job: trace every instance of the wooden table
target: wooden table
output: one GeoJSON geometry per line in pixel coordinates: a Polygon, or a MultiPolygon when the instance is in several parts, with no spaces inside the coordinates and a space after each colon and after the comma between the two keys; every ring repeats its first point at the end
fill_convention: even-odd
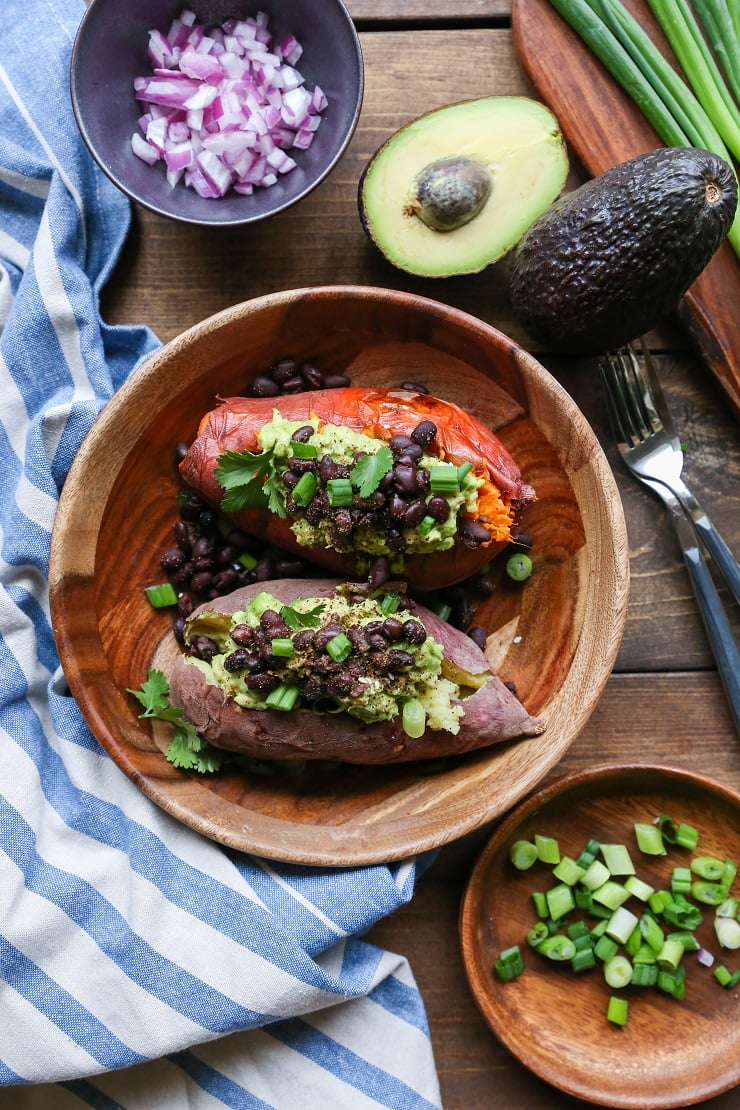
{"type": "MultiPolygon", "coordinates": [[[[360,31],[366,68],[366,90],[360,123],[348,151],[328,179],[303,203],[260,227],[220,232],[177,225],[137,208],[124,256],[104,296],[104,314],[110,322],[146,322],[165,342],[201,318],[232,304],[270,291],[327,283],[354,283],[412,290],[461,308],[500,328],[533,351],[569,391],[594,427],[615,466],[629,529],[632,586],[626,629],[616,665],[599,705],[553,776],[604,760],[657,760],[708,773],[740,789],[740,750],[668,516],[655,498],[624,473],[611,447],[593,361],[559,358],[537,348],[515,323],[507,303],[507,269],[505,261],[476,276],[419,281],[392,268],[372,249],[359,224],[356,203],[357,181],[370,154],[397,128],[415,116],[446,103],[489,94],[533,94],[513,49],[507,0],[350,0],[348,5],[360,31]]],[[[492,831],[489,826],[446,848],[420,882],[411,904],[374,928],[368,940],[407,956],[426,1002],[445,1109],[552,1110],[583,1105],[529,1074],[488,1031],[467,988],[458,945],[457,918],[461,895],[473,861],[492,831]]],[[[650,336],[671,406],[687,446],[685,474],[735,552],[740,552],[740,429],[726,399],[676,327],[650,336]]],[[[737,1090],[701,1104],[708,1110],[727,1110],[736,1105],[737,1090]]],[[[570,185],[584,177],[574,163],[570,185]]]]}

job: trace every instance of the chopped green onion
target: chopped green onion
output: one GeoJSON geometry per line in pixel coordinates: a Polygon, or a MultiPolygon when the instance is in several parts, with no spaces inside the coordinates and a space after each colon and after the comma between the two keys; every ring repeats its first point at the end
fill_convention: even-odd
{"type": "Polygon", "coordinates": [[[606,934],[619,943],[626,944],[627,940],[638,923],[638,917],[623,905],[618,907],[610,916],[606,929],[606,934]]]}
{"type": "Polygon", "coordinates": [[[305,507],[309,504],[315,495],[318,487],[318,481],[315,474],[310,471],[306,471],[301,477],[296,485],[292,490],[291,495],[296,504],[301,507],[305,507]]]}
{"type": "Polygon", "coordinates": [[[400,603],[400,595],[393,593],[388,593],[383,598],[381,604],[381,612],[385,615],[392,614],[398,610],[400,603]]]}
{"type": "Polygon", "coordinates": [[[624,885],[629,894],[646,903],[649,898],[654,892],[654,888],[649,884],[635,875],[629,875],[625,880],[624,885]]]}
{"type": "Polygon", "coordinates": [[[265,702],[270,708],[283,711],[289,711],[293,709],[299,697],[300,692],[298,686],[290,684],[281,683],[266,696],[265,702]]]}
{"type": "Polygon", "coordinates": [[[664,907],[663,914],[665,921],[681,929],[694,929],[703,921],[703,916],[699,908],[686,901],[673,900],[664,907]]]}
{"type": "Polygon", "coordinates": [[[302,459],[316,459],[318,455],[317,447],[313,444],[309,442],[291,441],[293,456],[302,459]]]}
{"type": "Polygon", "coordinates": [[[288,637],[279,637],[271,640],[271,651],[274,657],[288,658],[293,655],[294,648],[292,639],[288,637]]]}
{"type": "Polygon", "coordinates": [[[430,489],[432,493],[444,495],[456,495],[460,490],[458,472],[458,467],[454,465],[444,463],[431,465],[429,469],[430,479],[430,489]]]}
{"type": "Polygon", "coordinates": [[[553,870],[553,874],[556,878],[570,886],[574,886],[585,874],[585,869],[579,866],[575,860],[567,856],[562,856],[560,861],[553,870]]]}
{"type": "Polygon", "coordinates": [[[258,562],[257,558],[248,552],[245,552],[239,555],[237,560],[244,569],[249,570],[254,569],[258,562]]]}
{"type": "Polygon", "coordinates": [[[547,924],[543,921],[539,921],[527,932],[527,943],[534,948],[538,948],[542,941],[546,939],[550,934],[547,924]]]}
{"type": "Polygon", "coordinates": [[[682,964],[674,968],[664,968],[658,967],[657,986],[678,1000],[682,999],[685,995],[685,968],[682,964]]]}
{"type": "Polygon", "coordinates": [[[722,917],[715,916],[714,923],[714,930],[718,941],[723,948],[734,950],[740,948],[740,923],[736,918],[722,917]]]}
{"type": "Polygon", "coordinates": [[[578,920],[568,925],[567,930],[566,930],[569,937],[577,942],[579,938],[586,938],[590,942],[591,940],[590,931],[585,921],[581,920],[578,920]]]}
{"type": "Polygon", "coordinates": [[[650,909],[655,915],[662,915],[666,907],[673,902],[673,896],[668,890],[659,890],[653,892],[648,899],[648,904],[650,909]]]}
{"type": "Polygon", "coordinates": [[[641,943],[632,956],[633,965],[657,964],[657,955],[654,949],[648,943],[641,943]]]}
{"type": "Polygon", "coordinates": [[[577,858],[577,862],[582,866],[588,868],[595,860],[599,850],[600,846],[597,840],[590,838],[584,846],[577,858]]]}
{"type": "Polygon", "coordinates": [[[327,497],[331,508],[352,506],[353,501],[353,490],[351,482],[348,478],[336,478],[327,480],[326,487],[327,497]]]}
{"type": "Polygon", "coordinates": [[[641,935],[651,949],[655,952],[660,952],[665,940],[664,932],[663,931],[655,918],[648,914],[643,914],[639,920],[639,930],[641,935]]]}
{"type": "Polygon", "coordinates": [[[613,911],[629,899],[629,893],[623,884],[618,883],[610,878],[593,892],[593,899],[613,911]]]}
{"type": "Polygon", "coordinates": [[[612,1023],[621,1026],[626,1026],[628,1018],[628,1011],[629,1005],[626,999],[614,996],[610,996],[607,1007],[607,1020],[612,1023]]]}
{"type": "Polygon", "coordinates": [[[420,535],[424,536],[429,534],[437,524],[435,518],[428,514],[422,518],[420,523],[416,526],[415,531],[420,535]]]}
{"type": "Polygon", "coordinates": [[[546,898],[543,892],[532,892],[532,897],[536,914],[541,919],[549,916],[549,911],[546,898]]]}
{"type": "Polygon", "coordinates": [[[404,702],[402,709],[402,726],[405,734],[412,738],[417,738],[422,736],[426,727],[426,715],[422,702],[415,698],[410,698],[404,702]]]}
{"type": "Polygon", "coordinates": [[[590,912],[593,906],[593,898],[590,890],[578,884],[574,890],[575,903],[577,907],[590,912]]]}
{"type": "Polygon", "coordinates": [[[441,620],[446,621],[448,620],[452,612],[452,605],[446,602],[440,602],[434,606],[434,611],[441,620]]]}
{"type": "Polygon", "coordinates": [[[713,972],[714,976],[721,986],[728,987],[732,977],[728,968],[724,965],[718,965],[713,972]]]}
{"type": "Polygon", "coordinates": [[[172,584],[168,582],[149,586],[145,588],[145,594],[152,607],[156,609],[168,607],[176,605],[178,600],[176,592],[172,584]]]}
{"type": "Polygon", "coordinates": [[[457,468],[458,483],[461,486],[466,477],[473,470],[473,463],[467,460],[457,468]]]}
{"type": "Polygon", "coordinates": [[[509,849],[509,858],[511,862],[517,870],[525,870],[531,867],[538,859],[538,853],[536,845],[532,842],[520,839],[514,842],[509,849]]]}
{"type": "Polygon", "coordinates": [[[627,848],[624,844],[617,844],[601,843],[600,849],[606,865],[612,876],[623,876],[635,873],[635,868],[627,848]]]}
{"type": "Polygon", "coordinates": [[[576,948],[572,939],[560,933],[548,937],[541,942],[537,949],[537,951],[548,959],[557,962],[571,961],[576,952],[576,948]]]}
{"type": "Polygon", "coordinates": [[[737,898],[733,897],[728,897],[716,909],[716,916],[720,917],[737,918],[740,904],[737,898]]]}
{"type": "Polygon", "coordinates": [[[560,860],[560,852],[558,842],[552,837],[541,834],[534,834],[534,840],[540,861],[547,864],[557,864],[560,860]]]}
{"type": "Polygon", "coordinates": [[[691,895],[697,901],[707,905],[719,906],[723,901],[727,892],[726,888],[723,884],[704,881],[695,881],[691,887],[691,895]]]}
{"type": "Polygon", "coordinates": [[[675,838],[675,843],[679,846],[692,851],[697,847],[698,841],[698,831],[695,827],[681,822],[676,829],[675,838]]]}
{"type": "Polygon", "coordinates": [[[691,892],[692,878],[690,868],[684,867],[674,867],[671,876],[671,890],[673,894],[688,894],[691,892]]]}
{"type": "Polygon", "coordinates": [[[350,654],[352,650],[352,643],[348,637],[344,632],[340,632],[327,642],[326,647],[327,652],[335,662],[343,662],[350,654]]]}
{"type": "Polygon", "coordinates": [[[667,851],[664,842],[663,834],[660,829],[654,825],[642,823],[635,823],[634,830],[638,847],[644,854],[653,855],[665,855],[667,851]]]}
{"type": "Polygon", "coordinates": [[[603,862],[599,860],[594,860],[583,875],[580,881],[582,885],[592,892],[605,884],[610,878],[610,872],[603,862]]]}
{"type": "Polygon", "coordinates": [[[594,968],[596,961],[593,949],[591,947],[578,949],[576,944],[576,951],[570,961],[572,970],[577,973],[594,968]]]}
{"type": "Polygon", "coordinates": [[[684,951],[683,944],[679,941],[666,938],[657,954],[657,961],[659,968],[668,968],[673,969],[677,968],[683,956],[684,951]]]}
{"type": "Polygon", "coordinates": [[[658,971],[657,963],[635,962],[633,965],[633,973],[631,983],[635,986],[653,986],[657,985],[658,971]]]}
{"type": "Polygon", "coordinates": [[[560,883],[546,892],[546,897],[550,915],[555,921],[565,916],[574,909],[575,903],[571,887],[564,883],[560,883]]]}
{"type": "Polygon", "coordinates": [[[502,981],[510,981],[516,978],[524,972],[524,965],[523,956],[519,945],[513,945],[501,951],[494,964],[494,971],[496,976],[502,981]]]}
{"type": "Polygon", "coordinates": [[[602,934],[598,939],[594,947],[594,952],[597,957],[604,962],[606,962],[618,954],[618,943],[607,936],[602,934]]]}
{"type": "Polygon", "coordinates": [[[633,970],[632,965],[629,959],[621,954],[617,954],[603,964],[603,970],[604,979],[609,986],[613,988],[622,988],[628,985],[632,979],[633,970]]]}
{"type": "Polygon", "coordinates": [[[532,560],[526,553],[520,552],[511,555],[506,562],[506,573],[511,580],[519,582],[527,580],[531,576],[533,567],[532,560]]]}
{"type": "Polygon", "coordinates": [[[697,856],[692,859],[690,865],[690,870],[701,879],[706,880],[712,883],[722,883],[726,872],[727,866],[726,862],[715,857],[703,856],[697,856]]]}
{"type": "Polygon", "coordinates": [[[700,947],[699,941],[695,937],[694,933],[689,930],[684,930],[677,932],[669,933],[666,939],[680,942],[682,944],[684,951],[698,951],[700,947]]]}

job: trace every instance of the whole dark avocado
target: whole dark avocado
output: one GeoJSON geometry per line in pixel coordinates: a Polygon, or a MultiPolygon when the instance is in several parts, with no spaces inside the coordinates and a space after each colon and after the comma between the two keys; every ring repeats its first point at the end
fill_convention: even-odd
{"type": "Polygon", "coordinates": [[[554,347],[577,353],[594,353],[614,349],[638,337],[676,309],[682,295],[702,271],[730,229],[738,204],[738,185],[729,164],[714,154],[698,148],[661,148],[619,164],[554,202],[528,229],[510,258],[510,297],[514,313],[532,336],[554,347]]]}

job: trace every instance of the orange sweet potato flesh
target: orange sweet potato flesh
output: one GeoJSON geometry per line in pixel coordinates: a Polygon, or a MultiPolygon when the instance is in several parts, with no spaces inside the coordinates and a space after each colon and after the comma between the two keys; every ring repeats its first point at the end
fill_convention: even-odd
{"type": "MultiPolygon", "coordinates": [[[[469,460],[473,465],[473,473],[485,481],[478,494],[478,517],[485,519],[492,536],[488,542],[472,548],[459,541],[450,550],[406,556],[403,575],[413,589],[439,589],[465,579],[489,561],[505,544],[522,505],[535,498],[534,490],[524,482],[516,462],[492,431],[456,405],[426,394],[397,390],[388,392],[355,386],[272,397],[251,398],[243,397],[228,398],[201,420],[197,436],[179,468],[184,481],[215,507],[220,507],[224,492],[214,476],[219,457],[227,451],[260,451],[257,435],[277,409],[286,420],[305,423],[314,415],[323,424],[340,425],[377,439],[389,440],[395,434],[409,435],[422,420],[431,419],[437,427],[436,448],[441,458],[459,465],[469,460]]],[[[298,543],[288,521],[264,508],[250,509],[228,515],[232,522],[247,532],[310,561],[336,575],[351,578],[358,576],[358,556],[329,549],[306,548],[298,543]]]]}
{"type": "MultiPolygon", "coordinates": [[[[417,604],[413,615],[424,624],[428,634],[443,646],[445,659],[461,671],[477,676],[487,676],[487,682],[462,700],[464,712],[458,734],[427,728],[419,738],[405,735],[399,718],[367,724],[348,714],[317,713],[308,707],[285,712],[273,709],[251,710],[241,708],[218,687],[208,684],[202,671],[183,655],[177,658],[169,678],[171,703],[180,707],[201,736],[217,747],[267,760],[294,758],[338,760],[355,764],[386,764],[459,755],[505,741],[537,736],[544,731],[544,722],[531,716],[515,696],[492,671],[484,654],[468,636],[445,622],[423,606],[417,604]]],[[[330,597],[340,582],[333,579],[283,579],[272,582],[253,584],[200,606],[193,614],[194,621],[203,612],[236,613],[245,608],[253,595],[265,589],[287,605],[299,597],[330,597]]]]}

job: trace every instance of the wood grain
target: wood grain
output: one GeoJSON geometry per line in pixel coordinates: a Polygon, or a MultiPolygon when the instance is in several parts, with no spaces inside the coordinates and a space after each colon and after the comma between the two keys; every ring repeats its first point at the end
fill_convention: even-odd
{"type": "Polygon", "coordinates": [[[154,355],[109,403],[77,456],[64,487],[52,541],[50,576],[52,619],[65,674],[93,732],[117,763],[151,798],[181,820],[232,847],[298,862],[335,865],[398,858],[448,842],[507,809],[556,763],[590,715],[613,664],[623,627],[628,587],[624,522],[613,478],[593,433],[563,390],[536,362],[502,334],[439,303],[369,288],[331,288],[264,297],[229,310],[194,327],[154,355]],[[269,779],[235,773],[206,777],[179,772],[166,762],[127,691],[140,687],[163,640],[171,637],[165,615],[152,613],[143,588],[163,576],[158,564],[176,518],[177,478],[173,460],[176,443],[191,439],[200,418],[217,397],[233,395],[286,352],[328,370],[350,369],[354,385],[391,385],[407,379],[420,344],[426,349],[422,365],[414,363],[412,377],[427,376],[442,397],[479,414],[491,381],[504,404],[489,417],[539,497],[521,523],[533,537],[538,569],[522,588],[480,606],[475,619],[492,633],[506,627],[504,642],[497,638],[500,677],[513,681],[526,708],[546,721],[544,735],[451,760],[435,776],[419,765],[350,769],[337,783],[318,777],[269,779]],[[374,350],[382,352],[385,365],[380,382],[374,350]]]}
{"type": "MultiPolygon", "coordinates": [[[[661,145],[660,139],[623,92],[547,0],[514,0],[512,11],[514,40],[525,70],[541,96],[555,113],[571,148],[590,173],[596,176],[610,167],[661,145]]],[[[681,300],[680,317],[705,361],[715,375],[739,415],[740,408],[740,263],[729,243],[724,243],[681,300]]],[[[633,0],[631,6],[640,22],[656,41],[664,44],[648,6],[643,0],[633,0]]]]}

